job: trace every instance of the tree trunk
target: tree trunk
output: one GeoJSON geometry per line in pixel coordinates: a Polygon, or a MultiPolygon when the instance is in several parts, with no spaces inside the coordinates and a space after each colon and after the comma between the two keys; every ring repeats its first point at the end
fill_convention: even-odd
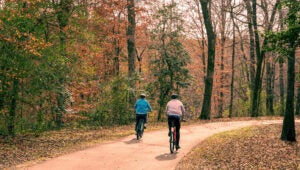
{"type": "Polygon", "coordinates": [[[119,75],[120,69],[120,52],[121,54],[120,40],[118,38],[114,38],[113,44],[114,46],[114,50],[113,65],[113,69],[114,67],[113,74],[115,75],[119,75]]]}
{"type": "Polygon", "coordinates": [[[9,113],[9,118],[7,126],[8,130],[8,134],[11,136],[15,136],[15,122],[16,112],[18,96],[19,86],[19,82],[17,78],[14,78],[13,82],[13,86],[11,100],[10,108],[9,113]]]}
{"type": "Polygon", "coordinates": [[[260,45],[260,41],[258,33],[257,19],[256,6],[256,0],[252,0],[252,17],[254,32],[255,47],[257,63],[256,67],[256,71],[255,75],[254,82],[252,90],[250,112],[251,110],[251,116],[253,117],[258,117],[260,96],[259,90],[260,92],[261,75],[263,62],[263,58],[261,54],[260,45]]]}
{"type": "Polygon", "coordinates": [[[294,99],[295,77],[295,52],[299,35],[300,30],[296,28],[297,23],[297,14],[299,7],[299,3],[295,0],[290,0],[288,17],[287,19],[288,27],[289,31],[287,32],[288,36],[287,36],[289,44],[288,48],[289,52],[288,61],[288,77],[286,103],[285,113],[284,117],[282,131],[281,135],[281,139],[287,141],[292,141],[292,142],[296,141],[295,126],[294,104],[294,99]]]}
{"type": "Polygon", "coordinates": [[[230,15],[232,20],[233,26],[233,31],[232,35],[233,33],[232,46],[232,61],[231,65],[232,73],[231,77],[230,92],[230,97],[229,114],[229,118],[231,118],[233,114],[233,102],[234,86],[234,85],[235,67],[234,69],[235,61],[235,40],[236,42],[235,37],[236,39],[235,34],[235,27],[236,29],[233,13],[233,6],[231,6],[231,8],[230,15]]]}
{"type": "MultiPolygon", "coordinates": [[[[262,71],[263,63],[265,56],[265,50],[261,50],[260,43],[260,41],[258,33],[259,31],[257,25],[256,3],[256,0],[252,0],[252,1],[253,23],[255,39],[255,45],[257,60],[256,71],[253,89],[252,90],[250,112],[251,110],[251,115],[252,117],[256,117],[260,114],[258,114],[260,105],[260,97],[261,87],[262,71]]],[[[271,31],[272,27],[275,17],[276,11],[279,1],[280,0],[277,0],[272,11],[271,17],[270,21],[267,26],[267,31],[271,31]]],[[[262,45],[262,49],[264,49],[268,43],[268,39],[266,38],[265,38],[262,45]]]]}
{"type": "MultiPolygon", "coordinates": [[[[129,85],[132,90],[136,89],[135,88],[135,81],[134,77],[135,69],[135,63],[136,53],[135,48],[136,50],[135,43],[135,29],[136,25],[135,18],[135,1],[133,0],[127,0],[127,4],[128,20],[128,24],[126,33],[127,37],[127,42],[128,60],[128,73],[129,85]]],[[[135,94],[131,93],[129,95],[129,103],[134,104],[134,95],[135,94]]]]}
{"type": "Polygon", "coordinates": [[[243,37],[238,25],[235,23],[234,23],[235,25],[234,26],[235,28],[238,32],[240,40],[239,43],[240,43],[240,47],[242,54],[242,58],[244,62],[243,64],[243,68],[246,68],[242,70],[246,70],[245,71],[244,75],[246,76],[243,76],[245,80],[249,84],[249,88],[251,83],[250,73],[249,73],[250,71],[248,67],[248,61],[245,53],[243,41],[242,42],[243,37]]]}
{"type": "Polygon", "coordinates": [[[283,60],[281,56],[280,55],[279,61],[280,59],[279,64],[280,69],[279,73],[280,93],[280,115],[284,115],[284,80],[283,76],[284,78],[283,73],[284,75],[283,70],[283,60]]]}
{"type": "Polygon", "coordinates": [[[116,19],[118,24],[114,24],[113,30],[113,34],[116,35],[113,39],[113,46],[114,50],[113,65],[113,74],[115,75],[119,75],[120,71],[120,57],[122,46],[121,48],[120,41],[120,29],[121,17],[122,13],[120,11],[116,19]]]}
{"type": "Polygon", "coordinates": [[[297,89],[298,93],[297,91],[297,96],[296,109],[296,113],[295,114],[299,116],[300,114],[300,87],[299,85],[297,89]]]}
{"type": "MultiPolygon", "coordinates": [[[[284,116],[284,78],[283,73],[284,75],[283,66],[284,60],[282,56],[279,56],[279,80],[280,86],[279,84],[280,88],[280,115],[284,116]]],[[[283,13],[281,9],[279,12],[280,31],[284,30],[283,29],[283,13]]]]}
{"type": "MultiPolygon", "coordinates": [[[[58,8],[56,12],[57,14],[57,18],[59,26],[59,30],[60,48],[60,53],[63,57],[67,57],[66,42],[67,38],[65,30],[69,23],[69,18],[71,14],[71,9],[73,1],[71,0],[61,0],[59,3],[58,8]]],[[[62,124],[62,116],[65,110],[65,101],[66,97],[64,92],[65,86],[65,75],[59,79],[60,86],[59,90],[56,95],[57,105],[55,120],[55,121],[57,128],[61,128],[62,124]]]]}
{"type": "Polygon", "coordinates": [[[247,14],[248,26],[250,42],[250,74],[250,87],[252,90],[254,86],[255,72],[255,60],[254,43],[255,45],[254,40],[253,23],[252,14],[253,16],[251,8],[250,0],[244,0],[244,1],[246,5],[247,14]]]}
{"type": "Polygon", "coordinates": [[[221,8],[221,30],[221,56],[220,75],[220,89],[218,107],[218,117],[221,118],[223,117],[223,109],[224,87],[224,59],[225,43],[226,39],[225,35],[226,23],[226,9],[225,0],[222,0],[221,3],[222,3],[221,8]]]}
{"type": "Polygon", "coordinates": [[[268,60],[266,64],[266,96],[266,109],[267,115],[274,115],[273,101],[274,99],[274,81],[274,65],[268,60]]]}
{"type": "Polygon", "coordinates": [[[137,58],[139,65],[138,63],[139,66],[139,70],[138,68],[140,75],[142,72],[142,63],[143,55],[146,49],[145,47],[139,55],[137,48],[136,51],[137,58]]]}
{"type": "Polygon", "coordinates": [[[211,20],[210,13],[208,9],[208,1],[206,0],[200,0],[201,5],[203,13],[204,22],[206,29],[208,40],[208,52],[207,69],[207,73],[205,81],[205,87],[204,98],[201,112],[200,117],[200,119],[210,119],[211,105],[211,99],[213,87],[214,68],[215,52],[215,35],[211,20]]]}
{"type": "MultiPolygon", "coordinates": [[[[128,59],[128,74],[129,78],[132,78],[133,74],[134,76],[135,68],[135,60],[136,56],[135,45],[135,25],[136,27],[135,18],[135,7],[134,0],[127,0],[128,6],[127,4],[128,16],[128,25],[126,35],[127,33],[127,41],[128,59]]],[[[134,84],[132,82],[132,88],[134,84]]]]}
{"type": "Polygon", "coordinates": [[[295,126],[294,107],[294,93],[295,73],[295,50],[294,43],[293,42],[290,46],[290,49],[294,49],[294,50],[291,51],[290,54],[288,58],[288,73],[287,71],[288,77],[287,89],[286,104],[285,113],[284,117],[282,130],[281,137],[282,140],[291,141],[296,141],[295,126]]]}

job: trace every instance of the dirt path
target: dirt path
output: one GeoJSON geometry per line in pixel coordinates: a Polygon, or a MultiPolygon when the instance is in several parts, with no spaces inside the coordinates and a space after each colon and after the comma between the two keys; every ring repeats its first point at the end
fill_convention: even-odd
{"type": "Polygon", "coordinates": [[[246,126],[250,126],[263,124],[282,123],[282,120],[257,120],[253,121],[218,122],[189,126],[185,126],[181,128],[181,149],[175,154],[170,154],[168,141],[167,130],[163,130],[150,132],[146,131],[142,140],[138,142],[133,134],[118,141],[114,141],[87,149],[62,156],[28,167],[28,166],[17,167],[17,169],[22,169],[39,170],[43,169],[52,170],[97,170],[101,169],[106,170],[116,170],[120,169],[125,170],[155,170],[174,169],[177,163],[195,146],[201,141],[210,136],[216,133],[241,128],[246,126]]]}

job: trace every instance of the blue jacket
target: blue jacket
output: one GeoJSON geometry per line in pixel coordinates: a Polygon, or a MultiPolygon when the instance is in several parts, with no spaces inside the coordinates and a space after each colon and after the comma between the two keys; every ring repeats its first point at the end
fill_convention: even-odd
{"type": "Polygon", "coordinates": [[[138,99],[136,102],[134,107],[135,107],[136,114],[147,114],[147,111],[150,111],[151,113],[152,109],[149,103],[146,99],[138,99]]]}

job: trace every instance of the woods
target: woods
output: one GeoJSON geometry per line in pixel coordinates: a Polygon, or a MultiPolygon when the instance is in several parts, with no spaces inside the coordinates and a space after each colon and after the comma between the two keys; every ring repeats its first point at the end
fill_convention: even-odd
{"type": "Polygon", "coordinates": [[[281,140],[295,141],[295,129],[294,122],[296,110],[300,104],[298,89],[299,81],[299,29],[300,18],[298,1],[276,0],[231,0],[213,1],[207,0],[159,1],[110,0],[102,1],[58,0],[52,1],[28,0],[26,1],[0,1],[0,136],[14,136],[19,134],[32,133],[38,134],[50,130],[67,127],[106,126],[129,124],[134,122],[133,103],[140,93],[146,93],[154,111],[149,121],[164,121],[165,106],[172,93],[177,93],[186,106],[188,116],[192,119],[213,119],[217,118],[277,115],[284,116],[281,140]]]}

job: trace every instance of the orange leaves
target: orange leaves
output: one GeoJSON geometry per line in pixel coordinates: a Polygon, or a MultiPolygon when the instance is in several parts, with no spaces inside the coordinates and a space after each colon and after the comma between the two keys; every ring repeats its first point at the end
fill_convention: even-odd
{"type": "Polygon", "coordinates": [[[44,39],[40,39],[33,35],[28,33],[21,33],[17,28],[15,31],[15,36],[13,37],[9,37],[2,35],[1,37],[4,41],[15,44],[18,47],[27,54],[29,54],[37,56],[42,56],[41,52],[40,51],[45,49],[46,48],[51,46],[53,44],[45,42],[45,40],[44,39]]]}
{"type": "Polygon", "coordinates": [[[42,53],[38,52],[52,45],[51,43],[48,43],[43,40],[44,39],[39,39],[36,37],[30,34],[25,33],[24,36],[28,36],[27,37],[28,40],[22,43],[21,44],[21,45],[27,53],[32,54],[36,56],[41,56],[41,54],[42,53]]]}

